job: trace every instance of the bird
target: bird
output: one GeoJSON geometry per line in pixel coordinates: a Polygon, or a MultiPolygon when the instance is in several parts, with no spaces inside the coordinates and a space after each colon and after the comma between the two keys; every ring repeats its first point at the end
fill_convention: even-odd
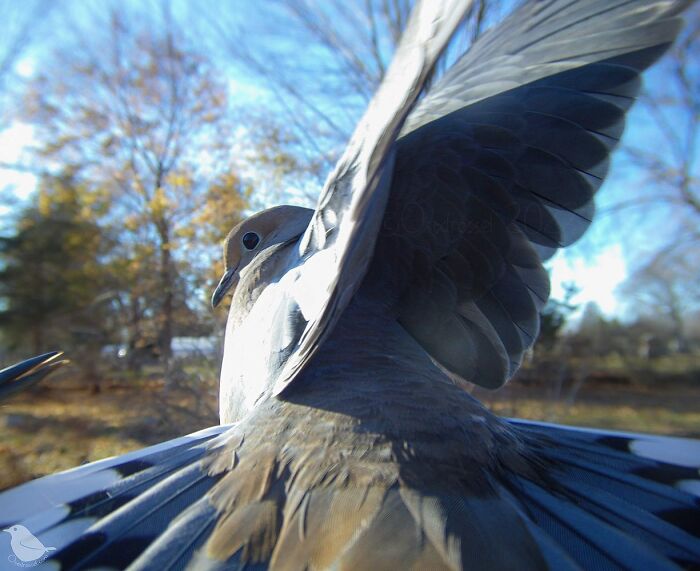
{"type": "Polygon", "coordinates": [[[700,444],[696,440],[576,428],[499,418],[465,390],[474,384],[495,389],[512,377],[536,337],[549,286],[542,262],[580,237],[593,219],[595,193],[607,174],[610,156],[622,134],[625,116],[639,90],[641,73],[668,49],[681,28],[687,0],[530,1],[518,6],[502,23],[483,34],[453,66],[427,88],[428,77],[471,3],[464,0],[417,1],[384,80],[322,190],[315,210],[283,205],[260,212],[233,227],[224,244],[225,271],[211,298],[215,307],[231,296],[220,382],[220,426],[125,455],[29,482],[0,494],[0,520],[22,521],[57,547],[46,563],[53,569],[417,569],[483,570],[672,569],[700,567],[700,444]]]}
{"type": "Polygon", "coordinates": [[[52,351],[22,361],[7,367],[0,370],[0,400],[3,400],[36,384],[58,368],[68,363],[67,359],[58,359],[64,354],[59,351],[52,351]]]}
{"type": "Polygon", "coordinates": [[[15,525],[2,531],[11,535],[11,548],[15,556],[23,562],[34,562],[40,559],[50,552],[56,549],[53,547],[47,547],[25,527],[21,525],[15,525]]]}

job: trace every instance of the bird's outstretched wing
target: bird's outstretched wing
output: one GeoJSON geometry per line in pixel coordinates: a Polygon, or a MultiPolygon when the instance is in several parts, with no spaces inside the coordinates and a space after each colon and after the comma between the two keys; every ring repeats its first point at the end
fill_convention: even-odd
{"type": "Polygon", "coordinates": [[[640,87],[639,75],[667,49],[683,23],[679,15],[689,2],[604,0],[582,2],[528,2],[487,34],[432,88],[408,118],[396,147],[396,163],[391,193],[377,243],[372,271],[376,289],[393,302],[400,322],[442,366],[459,379],[495,389],[511,377],[539,332],[539,312],[549,293],[549,282],[540,260],[578,239],[591,222],[594,210],[593,197],[606,175],[610,154],[622,135],[625,115],[640,87]]]}
{"type": "Polygon", "coordinates": [[[457,26],[469,9],[471,1],[448,0],[417,2],[384,80],[352,136],[345,152],[326,182],[311,222],[300,242],[298,260],[285,278],[287,314],[294,314],[293,322],[301,323],[294,332],[294,339],[284,348],[290,354],[282,368],[274,372],[274,392],[279,393],[293,379],[314,353],[333,326],[361,282],[368,266],[390,186],[393,161],[393,144],[405,119],[421,92],[430,73],[457,26]]]}
{"type": "Polygon", "coordinates": [[[298,258],[281,281],[284,309],[274,313],[295,326],[276,355],[283,364],[271,371],[275,394],[283,390],[314,354],[373,265],[365,283],[394,307],[400,322],[442,366],[457,378],[495,388],[512,376],[539,331],[539,311],[549,295],[549,282],[540,262],[559,247],[570,244],[585,231],[594,213],[593,196],[605,177],[610,154],[622,134],[625,114],[639,89],[639,75],[668,48],[682,25],[679,15],[690,0],[634,2],[624,0],[554,1],[526,3],[484,36],[412,107],[424,77],[463,12],[448,16],[438,33],[418,33],[420,18],[416,18],[383,85],[325,187],[311,223],[300,243],[298,258]]]}
{"type": "Polygon", "coordinates": [[[34,385],[61,366],[69,361],[59,359],[64,353],[56,351],[36,356],[0,370],[0,400],[7,398],[34,385]]]}

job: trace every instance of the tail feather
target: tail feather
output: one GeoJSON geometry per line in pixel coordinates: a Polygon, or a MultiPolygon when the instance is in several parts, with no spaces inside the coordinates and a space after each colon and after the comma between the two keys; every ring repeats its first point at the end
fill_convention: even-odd
{"type": "Polygon", "coordinates": [[[132,500],[181,469],[185,465],[200,459],[202,454],[201,446],[193,448],[189,445],[183,445],[174,449],[172,454],[165,458],[153,458],[151,467],[145,464],[143,469],[117,482],[109,488],[81,498],[69,504],[73,516],[79,516],[86,515],[96,517],[103,516],[113,512],[117,507],[132,500]]]}
{"type": "Polygon", "coordinates": [[[515,502],[519,502],[535,526],[553,540],[584,568],[660,569],[700,567],[700,500],[683,488],[688,484],[697,481],[698,472],[689,466],[700,460],[693,452],[699,444],[694,440],[570,428],[533,422],[511,421],[531,448],[543,468],[544,482],[535,482],[511,475],[509,487],[515,502]],[[665,450],[663,458],[669,458],[668,448],[674,448],[676,457],[683,459],[683,466],[660,461],[649,452],[654,449],[665,450]]]}
{"type": "Polygon", "coordinates": [[[549,450],[546,457],[557,463],[562,472],[568,477],[588,484],[595,488],[607,490],[650,511],[656,512],[687,507],[692,507],[696,505],[695,499],[687,494],[673,487],[640,477],[633,473],[605,467],[599,464],[583,459],[580,455],[567,450],[549,450]]]}
{"type": "MultiPolygon", "coordinates": [[[[123,507],[132,504],[136,500],[157,489],[160,483],[182,471],[182,466],[199,459],[202,454],[201,450],[180,445],[180,450],[165,462],[161,459],[151,459],[151,462],[160,462],[115,482],[114,484],[64,504],[58,505],[23,521],[24,525],[51,544],[61,548],[68,546],[78,538],[95,533],[94,525],[98,529],[123,507]]],[[[147,466],[144,461],[141,466],[147,466]]],[[[132,467],[136,464],[131,462],[132,467]]]]}
{"type": "Polygon", "coordinates": [[[558,444],[553,447],[538,445],[542,453],[547,455],[550,450],[571,452],[568,459],[577,459],[594,464],[611,473],[615,472],[634,475],[648,481],[663,484],[669,494],[669,488],[684,492],[674,497],[700,496],[693,484],[700,484],[700,440],[684,438],[627,433],[568,427],[528,421],[511,421],[525,436],[534,435],[538,439],[553,440],[558,444]]]}
{"type": "Polygon", "coordinates": [[[518,484],[518,495],[525,505],[528,516],[545,532],[568,551],[571,557],[586,569],[616,569],[677,570],[677,566],[662,554],[654,551],[634,536],[617,529],[584,510],[574,502],[558,497],[550,491],[525,480],[520,480],[518,484]]]}
{"type": "MultiPolygon", "coordinates": [[[[317,560],[326,545],[321,538],[347,541],[349,546],[338,560],[360,568],[391,544],[394,553],[456,569],[470,565],[482,568],[502,568],[505,560],[526,567],[574,571],[580,569],[633,569],[660,570],[700,568],[700,500],[682,488],[698,481],[691,454],[682,455],[679,447],[696,445],[694,441],[575,429],[513,421],[512,425],[522,438],[523,450],[533,461],[534,471],[490,470],[482,473],[494,495],[457,496],[395,487],[377,496],[378,510],[361,511],[354,490],[345,498],[336,490],[328,490],[327,504],[312,501],[282,536],[288,539],[297,562],[317,560]],[[651,454],[665,447],[674,446],[684,466],[660,461],[651,454]],[[493,549],[493,542],[500,540],[509,545],[509,551],[493,549]],[[330,518],[331,511],[343,519],[330,518]]],[[[221,507],[211,500],[211,488],[230,472],[207,470],[201,462],[207,455],[226,451],[227,427],[218,427],[117,458],[106,460],[32,482],[0,495],[4,515],[11,514],[10,523],[22,523],[54,549],[45,565],[55,569],[119,568],[142,569],[264,569],[271,561],[244,558],[241,549],[218,559],[209,544],[221,516],[221,507]],[[40,514],[30,516],[35,505],[44,505],[40,514]]],[[[240,527],[230,530],[244,535],[252,530],[240,527]]],[[[290,499],[281,487],[279,501],[290,499]]]]}
{"type": "Polygon", "coordinates": [[[121,568],[126,566],[148,547],[169,525],[171,521],[204,495],[214,482],[201,468],[200,461],[215,437],[228,430],[228,426],[217,426],[119,457],[104,460],[36,480],[0,494],[4,527],[20,523],[56,549],[49,560],[54,569],[57,563],[60,569],[78,569],[103,565],[121,568]]]}
{"type": "MultiPolygon", "coordinates": [[[[165,532],[146,549],[131,565],[131,571],[155,569],[161,569],[165,571],[173,569],[183,569],[195,556],[195,551],[203,545],[214,528],[216,521],[217,511],[207,498],[202,498],[194,503],[175,519],[165,532]]],[[[195,569],[201,569],[197,565],[195,569]]]]}
{"type": "Polygon", "coordinates": [[[191,457],[203,455],[203,444],[227,430],[229,426],[217,426],[114,458],[109,458],[28,482],[17,487],[0,493],[0,504],[2,508],[0,515],[0,526],[5,527],[17,523],[23,523],[30,529],[36,524],[45,528],[52,523],[43,524],[40,522],[49,522],[60,512],[64,518],[76,513],[85,514],[85,510],[95,506],[100,497],[111,498],[151,476],[155,479],[160,471],[165,472],[174,465],[186,463],[191,457]],[[182,452],[185,456],[177,457],[182,452]]]}
{"type": "Polygon", "coordinates": [[[79,569],[113,565],[123,568],[130,564],[143,552],[170,526],[172,521],[203,497],[217,479],[209,477],[201,468],[198,462],[183,468],[147,490],[86,530],[79,539],[68,545],[53,557],[67,569],[79,569]]]}
{"type": "MultiPolygon", "coordinates": [[[[545,561],[548,569],[560,571],[581,571],[582,569],[575,560],[572,559],[566,551],[538,526],[531,524],[528,528],[531,534],[538,546],[541,554],[545,561]]],[[[527,521],[527,518],[523,518],[527,521]]]]}
{"type": "Polygon", "coordinates": [[[604,490],[587,486],[579,483],[573,485],[565,481],[562,483],[576,500],[581,508],[605,521],[615,527],[638,537],[647,544],[654,546],[657,551],[668,553],[672,559],[681,559],[689,557],[694,553],[700,553],[700,541],[685,531],[647,511],[604,490]]]}

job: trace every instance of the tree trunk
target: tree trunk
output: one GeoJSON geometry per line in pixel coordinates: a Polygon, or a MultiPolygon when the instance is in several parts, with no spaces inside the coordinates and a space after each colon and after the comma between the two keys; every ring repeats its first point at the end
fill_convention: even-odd
{"type": "MultiPolygon", "coordinates": [[[[34,309],[41,308],[38,315],[44,316],[49,313],[43,310],[47,305],[45,299],[45,268],[44,261],[40,258],[38,265],[36,275],[35,289],[38,302],[34,309]]],[[[32,329],[32,342],[35,355],[43,352],[44,342],[43,329],[45,325],[45,320],[37,316],[32,329]]]]}
{"type": "Polygon", "coordinates": [[[676,352],[686,354],[690,352],[690,345],[685,334],[685,325],[682,311],[679,299],[675,294],[675,292],[672,292],[671,302],[669,310],[669,314],[673,325],[673,336],[676,343],[676,352]]]}
{"type": "Polygon", "coordinates": [[[38,323],[34,325],[32,332],[33,350],[34,354],[39,354],[43,352],[43,323],[38,323]]]}
{"type": "Polygon", "coordinates": [[[169,363],[172,356],[173,316],[174,303],[173,284],[174,273],[172,266],[172,258],[170,250],[169,229],[166,221],[162,221],[159,225],[160,245],[160,285],[163,295],[162,299],[160,328],[158,336],[158,340],[161,357],[165,366],[167,371],[169,367],[169,363]]]}
{"type": "Polygon", "coordinates": [[[139,342],[141,335],[141,315],[140,304],[138,296],[132,294],[129,305],[130,315],[128,331],[127,364],[127,369],[132,372],[136,373],[140,373],[142,364],[139,352],[139,342]]]}

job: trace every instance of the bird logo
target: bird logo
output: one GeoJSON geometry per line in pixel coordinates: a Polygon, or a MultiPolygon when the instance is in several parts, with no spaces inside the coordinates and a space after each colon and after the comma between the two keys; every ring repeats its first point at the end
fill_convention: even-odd
{"type": "Polygon", "coordinates": [[[55,547],[47,547],[24,526],[20,525],[14,525],[2,531],[11,535],[11,548],[14,554],[8,557],[9,561],[21,567],[32,567],[39,564],[45,560],[49,552],[55,551],[55,547]]]}

